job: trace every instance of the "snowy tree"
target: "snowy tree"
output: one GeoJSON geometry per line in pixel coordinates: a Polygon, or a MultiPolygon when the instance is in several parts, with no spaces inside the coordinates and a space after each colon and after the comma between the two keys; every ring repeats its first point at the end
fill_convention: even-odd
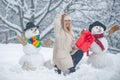
{"type": "Polygon", "coordinates": [[[74,22],[79,22],[79,26],[83,26],[84,27],[86,23],[86,27],[91,23],[97,20],[98,20],[104,23],[107,27],[111,27],[116,24],[119,24],[120,23],[119,18],[120,13],[118,12],[120,8],[119,9],[120,5],[120,1],[118,0],[95,0],[97,1],[91,0],[72,0],[70,4],[65,8],[65,12],[69,13],[69,15],[70,13],[72,17],[74,22]]]}
{"type": "MultiPolygon", "coordinates": [[[[7,24],[7,27],[13,30],[19,34],[19,33],[23,33],[23,31],[25,28],[25,26],[26,22],[31,21],[35,23],[36,25],[40,25],[43,22],[45,18],[49,18],[51,17],[48,17],[53,14],[52,11],[54,11],[63,1],[64,0],[60,0],[56,2],[57,1],[51,0],[1,0],[0,2],[2,5],[1,10],[3,7],[3,9],[0,14],[0,18],[1,22],[5,24],[6,26],[7,24]],[[3,12],[4,10],[4,14],[3,12]],[[48,16],[46,15],[50,15],[48,16]]],[[[41,34],[42,36],[40,37],[44,37],[45,34],[46,36],[46,32],[50,31],[47,29],[52,29],[48,27],[45,27],[47,28],[43,30],[41,34]]],[[[47,24],[47,21],[46,22],[47,24]]]]}
{"type": "MultiPolygon", "coordinates": [[[[77,39],[80,34],[80,31],[85,28],[88,29],[88,27],[91,23],[95,21],[99,21],[106,25],[108,29],[115,25],[120,25],[120,7],[120,0],[1,0],[0,3],[1,4],[0,11],[0,24],[4,24],[4,25],[18,33],[23,33],[23,29],[25,28],[25,24],[29,21],[33,21],[35,24],[40,26],[39,29],[41,33],[41,39],[48,38],[52,38],[50,39],[54,40],[53,22],[54,19],[56,15],[62,12],[65,12],[69,14],[72,18],[73,29],[75,33],[75,38],[77,39]]],[[[109,37],[108,35],[109,43],[112,46],[111,42],[113,37],[109,37]]],[[[119,41],[117,39],[116,43],[119,41]]],[[[113,45],[117,45],[118,44],[113,44],[113,45]]],[[[117,37],[119,37],[118,35],[117,37]]],[[[116,37],[116,34],[115,35],[116,37]]]]}

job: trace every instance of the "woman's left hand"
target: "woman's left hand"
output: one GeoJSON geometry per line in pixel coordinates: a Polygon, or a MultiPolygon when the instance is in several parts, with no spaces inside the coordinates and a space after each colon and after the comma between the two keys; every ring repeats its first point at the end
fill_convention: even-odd
{"type": "Polygon", "coordinates": [[[78,48],[75,44],[73,47],[72,45],[72,50],[77,50],[78,48]]]}

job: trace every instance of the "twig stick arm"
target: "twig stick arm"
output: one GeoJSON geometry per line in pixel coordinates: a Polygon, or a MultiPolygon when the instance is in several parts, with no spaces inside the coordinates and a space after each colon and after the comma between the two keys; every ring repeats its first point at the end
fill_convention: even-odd
{"type": "Polygon", "coordinates": [[[108,30],[109,35],[110,35],[115,32],[119,30],[120,30],[120,26],[116,25],[114,26],[108,30]]]}
{"type": "Polygon", "coordinates": [[[27,42],[23,36],[17,35],[17,37],[21,44],[24,46],[28,43],[27,42]]]}

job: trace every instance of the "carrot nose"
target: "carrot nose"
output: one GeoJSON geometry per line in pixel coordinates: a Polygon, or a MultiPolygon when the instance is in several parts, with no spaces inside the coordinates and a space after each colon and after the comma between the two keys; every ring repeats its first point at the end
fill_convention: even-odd
{"type": "Polygon", "coordinates": [[[103,30],[99,29],[99,33],[100,32],[103,30]]]}
{"type": "Polygon", "coordinates": [[[36,32],[37,29],[36,29],[32,32],[36,32]]]}

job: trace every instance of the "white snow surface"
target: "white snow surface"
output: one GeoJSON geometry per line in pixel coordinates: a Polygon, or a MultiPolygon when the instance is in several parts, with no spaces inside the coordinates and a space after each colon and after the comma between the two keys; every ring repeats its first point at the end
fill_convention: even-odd
{"type": "MultiPolygon", "coordinates": [[[[94,67],[89,64],[87,64],[87,59],[88,59],[86,55],[85,54],[82,60],[79,64],[79,69],[77,69],[77,71],[71,74],[66,76],[60,75],[54,72],[54,69],[49,69],[43,66],[40,67],[42,68],[35,70],[37,71],[26,71],[22,70],[20,65],[19,64],[19,60],[24,54],[22,48],[23,46],[20,44],[0,44],[0,80],[119,80],[120,78],[120,53],[116,54],[105,53],[112,59],[113,63],[113,65],[110,65],[107,67],[100,69],[94,67]]],[[[43,54],[45,61],[52,60],[52,58],[53,48],[51,48],[41,47],[40,53],[41,52],[43,54]]]]}

